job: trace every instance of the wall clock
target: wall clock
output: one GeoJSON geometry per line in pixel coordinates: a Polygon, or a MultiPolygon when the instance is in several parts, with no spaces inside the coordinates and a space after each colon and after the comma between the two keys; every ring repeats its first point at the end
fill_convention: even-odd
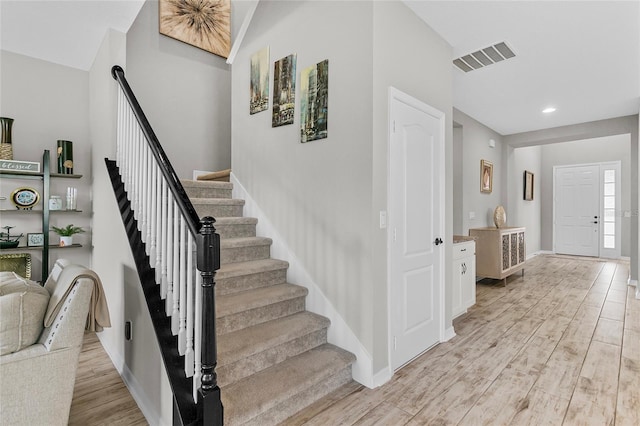
{"type": "Polygon", "coordinates": [[[11,196],[11,202],[15,205],[17,209],[24,210],[29,210],[33,208],[39,201],[40,197],[39,193],[33,188],[23,187],[24,188],[19,188],[14,191],[11,196]]]}

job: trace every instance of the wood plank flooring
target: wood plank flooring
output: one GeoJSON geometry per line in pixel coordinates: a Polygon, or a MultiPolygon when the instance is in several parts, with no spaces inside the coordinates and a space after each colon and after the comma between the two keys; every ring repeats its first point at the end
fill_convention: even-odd
{"type": "Polygon", "coordinates": [[[379,388],[371,390],[354,383],[340,389],[286,421],[286,425],[609,425],[640,425],[640,301],[634,298],[635,288],[627,286],[628,262],[550,255],[537,257],[527,262],[525,277],[517,275],[510,278],[506,289],[499,281],[485,280],[477,284],[477,304],[465,315],[454,321],[457,337],[434,348],[397,372],[391,381],[379,388]]]}
{"type": "MultiPolygon", "coordinates": [[[[477,284],[477,304],[465,315],[454,321],[457,337],[437,346],[396,373],[391,381],[373,391],[354,382],[341,388],[286,421],[285,425],[550,425],[640,425],[640,301],[634,298],[634,288],[627,286],[628,262],[557,256],[539,256],[527,262],[525,277],[517,275],[510,278],[506,289],[500,281],[485,280],[477,284]]],[[[94,334],[87,334],[81,355],[70,419],[72,425],[142,425],[147,423],[94,334]]]]}
{"type": "Polygon", "coordinates": [[[69,424],[81,426],[106,425],[144,425],[148,424],[101,344],[95,333],[86,332],[84,338],[83,347],[79,357],[79,363],[70,413],[69,424]]]}

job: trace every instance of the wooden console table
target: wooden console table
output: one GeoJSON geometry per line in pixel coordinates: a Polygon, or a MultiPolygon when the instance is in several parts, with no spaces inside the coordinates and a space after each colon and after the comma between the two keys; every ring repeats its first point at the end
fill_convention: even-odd
{"type": "Polygon", "coordinates": [[[524,267],[526,259],[525,246],[525,227],[506,227],[502,228],[488,227],[486,228],[477,228],[469,229],[469,235],[476,238],[476,272],[478,276],[503,280],[506,287],[506,277],[520,271],[524,274],[524,267]]]}

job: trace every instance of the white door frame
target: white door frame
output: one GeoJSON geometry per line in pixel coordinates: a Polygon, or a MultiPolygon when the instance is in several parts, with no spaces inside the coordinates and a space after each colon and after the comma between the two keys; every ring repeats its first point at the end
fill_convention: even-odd
{"type": "MultiPolygon", "coordinates": [[[[440,136],[439,141],[439,148],[440,158],[433,162],[437,172],[441,178],[439,184],[439,198],[436,202],[439,213],[439,219],[435,226],[439,230],[438,234],[445,238],[445,183],[446,179],[445,170],[445,114],[437,109],[391,86],[388,91],[388,121],[387,144],[387,212],[390,211],[389,195],[391,183],[390,175],[391,169],[390,159],[391,149],[390,143],[392,138],[393,125],[391,115],[391,105],[394,100],[402,102],[426,113],[438,120],[440,136]]],[[[393,349],[393,324],[391,298],[392,282],[391,278],[392,234],[392,227],[387,225],[387,307],[388,329],[388,364],[391,375],[393,375],[392,361],[393,349]]],[[[445,312],[446,308],[445,295],[445,261],[446,253],[442,253],[439,262],[439,278],[438,276],[440,295],[440,319],[439,342],[446,342],[445,323],[445,312]]]]}
{"type": "Polygon", "coordinates": [[[556,180],[556,169],[586,166],[600,166],[598,181],[599,179],[599,229],[598,233],[599,237],[599,243],[598,247],[599,257],[610,258],[617,258],[621,257],[621,228],[622,216],[618,214],[616,222],[616,240],[615,242],[616,248],[612,255],[612,249],[604,249],[602,240],[603,228],[602,223],[604,214],[603,197],[603,170],[612,168],[616,170],[616,212],[621,212],[621,193],[622,189],[621,178],[621,160],[610,161],[597,163],[588,163],[559,165],[553,167],[553,180],[552,213],[553,217],[552,224],[552,242],[553,252],[556,253],[556,206],[555,202],[556,180]]]}

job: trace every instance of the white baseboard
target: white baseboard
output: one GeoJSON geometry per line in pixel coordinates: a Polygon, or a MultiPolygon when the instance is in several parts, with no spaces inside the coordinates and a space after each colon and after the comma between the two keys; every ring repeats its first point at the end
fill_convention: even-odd
{"type": "Polygon", "coordinates": [[[631,279],[629,276],[628,281],[628,285],[631,286],[638,288],[638,280],[634,279],[631,279]]]}
{"type": "Polygon", "coordinates": [[[259,235],[267,236],[273,240],[271,251],[273,257],[289,262],[289,268],[287,274],[289,280],[294,283],[306,287],[309,291],[306,301],[306,306],[309,311],[326,317],[331,321],[327,338],[329,342],[353,353],[358,358],[352,366],[353,379],[369,388],[374,388],[388,381],[393,376],[384,370],[373,376],[373,362],[372,357],[328,299],[285,242],[284,238],[280,234],[275,227],[232,172],[230,178],[233,185],[233,197],[245,200],[244,214],[249,217],[258,218],[257,231],[259,235]]]}
{"type": "MultiPolygon", "coordinates": [[[[102,345],[105,351],[110,358],[116,369],[119,373],[125,385],[147,421],[151,425],[157,425],[166,424],[166,422],[161,422],[161,416],[153,407],[139,383],[129,368],[119,354],[111,351],[108,345],[102,345]]],[[[99,339],[100,339],[100,333],[96,333],[99,339]]]]}
{"type": "Polygon", "coordinates": [[[456,336],[456,334],[453,326],[446,328],[443,342],[446,342],[450,340],[454,337],[456,336]]]}
{"type": "Polygon", "coordinates": [[[380,371],[374,375],[373,376],[373,386],[367,386],[372,389],[379,387],[383,385],[389,381],[392,377],[394,373],[393,372],[390,368],[391,367],[387,367],[380,371]]]}

